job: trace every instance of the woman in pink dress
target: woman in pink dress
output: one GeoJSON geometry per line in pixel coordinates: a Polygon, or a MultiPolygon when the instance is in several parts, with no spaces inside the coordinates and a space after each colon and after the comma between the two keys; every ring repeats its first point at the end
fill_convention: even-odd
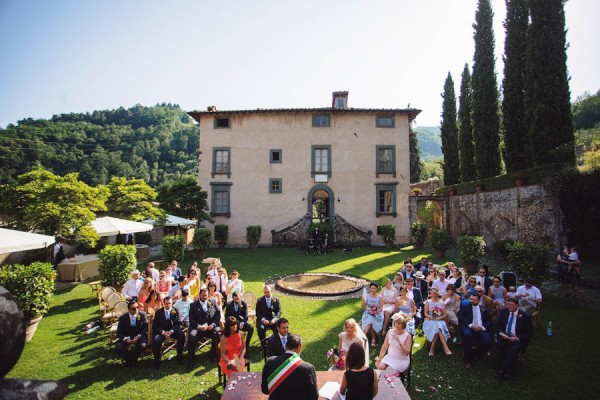
{"type": "Polygon", "coordinates": [[[143,285],[138,294],[138,301],[139,307],[141,310],[145,310],[145,304],[147,299],[149,298],[150,294],[154,289],[154,283],[152,279],[152,278],[147,277],[144,281],[143,285]]]}
{"type": "Polygon", "coordinates": [[[163,300],[165,296],[167,296],[171,288],[171,283],[167,276],[166,272],[164,270],[159,272],[160,279],[157,285],[157,291],[160,295],[161,296],[161,300],[163,300]]]}
{"type": "Polygon", "coordinates": [[[221,340],[220,345],[220,354],[221,356],[219,365],[222,372],[229,377],[232,372],[243,371],[245,363],[244,356],[246,351],[243,333],[239,331],[237,318],[231,316],[227,318],[225,325],[224,334],[221,340]]]}

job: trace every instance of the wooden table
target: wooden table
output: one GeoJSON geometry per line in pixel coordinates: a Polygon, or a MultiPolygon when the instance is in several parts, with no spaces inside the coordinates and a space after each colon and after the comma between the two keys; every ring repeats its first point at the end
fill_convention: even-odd
{"type": "MultiPolygon", "coordinates": [[[[234,372],[231,376],[220,400],[267,400],[269,396],[262,393],[261,388],[262,373],[258,372],[234,372]],[[227,390],[233,380],[238,381],[234,390],[227,390]],[[245,381],[242,377],[246,377],[245,381]]],[[[378,395],[374,398],[377,400],[410,400],[410,397],[401,382],[399,378],[395,378],[393,389],[382,376],[379,381],[378,395]]],[[[335,381],[334,382],[341,383],[343,371],[317,371],[317,385],[319,389],[327,382],[335,381]]],[[[339,394],[336,394],[332,400],[340,400],[339,394]]],[[[320,400],[326,400],[322,397],[319,397],[320,400]]]]}
{"type": "Polygon", "coordinates": [[[99,272],[98,268],[100,263],[98,254],[89,254],[91,255],[78,256],[73,259],[66,259],[58,265],[58,273],[61,281],[83,281],[90,278],[98,276],[99,272]]]}

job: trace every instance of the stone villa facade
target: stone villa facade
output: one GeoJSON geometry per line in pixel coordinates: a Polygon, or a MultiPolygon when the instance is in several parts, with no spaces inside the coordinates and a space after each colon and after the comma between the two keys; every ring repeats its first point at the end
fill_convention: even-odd
{"type": "Polygon", "coordinates": [[[209,193],[210,211],[216,223],[229,225],[229,245],[246,245],[246,225],[262,225],[261,245],[290,245],[302,243],[306,238],[308,223],[319,218],[332,224],[336,245],[383,244],[381,237],[377,235],[377,227],[384,224],[396,224],[397,243],[407,243],[410,239],[408,198],[410,190],[409,153],[409,124],[421,111],[416,109],[372,109],[348,107],[348,92],[333,92],[332,107],[293,109],[266,109],[219,111],[213,106],[204,111],[194,111],[189,113],[200,125],[199,185],[209,193]]]}

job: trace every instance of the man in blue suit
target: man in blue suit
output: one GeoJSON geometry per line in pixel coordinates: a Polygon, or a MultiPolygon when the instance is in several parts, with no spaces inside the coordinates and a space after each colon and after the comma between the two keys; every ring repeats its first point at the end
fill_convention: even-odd
{"type": "Polygon", "coordinates": [[[499,364],[499,375],[503,378],[508,378],[512,377],[512,366],[520,351],[524,351],[527,347],[529,341],[533,333],[533,329],[530,315],[519,309],[518,300],[514,298],[508,298],[506,302],[506,309],[501,310],[499,315],[497,324],[498,330],[498,337],[496,345],[499,364]]]}
{"type": "Polygon", "coordinates": [[[475,358],[481,358],[489,350],[493,343],[492,337],[490,332],[492,325],[488,311],[479,304],[479,296],[476,294],[472,294],[469,299],[469,304],[462,304],[459,315],[459,321],[464,347],[464,362],[467,369],[471,368],[475,358]],[[479,342],[476,353],[473,352],[472,346],[475,339],[479,342]]]}

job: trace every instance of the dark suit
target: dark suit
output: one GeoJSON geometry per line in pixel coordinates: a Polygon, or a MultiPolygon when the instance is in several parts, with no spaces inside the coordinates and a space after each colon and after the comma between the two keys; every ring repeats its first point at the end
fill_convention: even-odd
{"type": "MultiPolygon", "coordinates": [[[[500,370],[510,375],[512,371],[512,366],[517,357],[519,352],[526,349],[529,341],[533,333],[533,329],[530,315],[518,309],[515,323],[515,332],[519,341],[512,343],[508,340],[498,336],[496,345],[500,370]]],[[[504,309],[500,311],[497,325],[498,333],[506,333],[510,313],[508,309],[504,309]]]]}
{"type": "Polygon", "coordinates": [[[145,350],[147,343],[148,322],[146,314],[140,310],[135,318],[133,327],[131,324],[131,315],[127,313],[121,316],[118,321],[117,332],[117,336],[118,340],[116,344],[116,353],[125,359],[126,365],[133,367],[135,364],[140,353],[145,350]],[[129,345],[125,342],[125,338],[133,339],[138,337],[137,343],[129,345]]]}
{"type": "Polygon", "coordinates": [[[204,311],[200,301],[193,302],[190,307],[189,318],[190,323],[187,349],[188,353],[188,368],[192,368],[194,364],[196,345],[201,338],[207,337],[211,339],[211,344],[210,357],[212,361],[218,361],[217,348],[220,337],[219,320],[220,322],[220,309],[213,300],[207,299],[207,311],[204,311]],[[197,329],[202,325],[206,324],[213,329],[202,331],[197,329]]]}
{"type": "Polygon", "coordinates": [[[415,325],[417,328],[420,324],[422,320],[423,310],[423,299],[420,288],[413,287],[412,291],[413,295],[413,300],[415,303],[416,310],[421,312],[420,313],[421,317],[417,317],[417,315],[415,315],[415,325]]]}
{"type": "Polygon", "coordinates": [[[285,353],[285,349],[283,345],[282,341],[278,333],[272,333],[267,340],[265,354],[266,352],[266,357],[279,356],[285,353]]]}
{"type": "Polygon", "coordinates": [[[480,305],[478,305],[481,316],[481,324],[485,329],[485,331],[476,331],[469,327],[469,325],[473,324],[473,306],[469,303],[461,305],[459,315],[459,323],[464,345],[464,359],[465,363],[470,363],[474,360],[474,356],[472,347],[475,337],[479,343],[476,356],[482,356],[489,350],[493,343],[491,332],[492,324],[490,316],[487,310],[480,305]]]}
{"type": "Polygon", "coordinates": [[[429,293],[429,285],[426,279],[420,279],[415,282],[415,287],[419,289],[421,293],[422,299],[423,302],[428,299],[429,293]]]}
{"type": "MultiPolygon", "coordinates": [[[[313,365],[303,361],[269,396],[269,400],[317,400],[319,397],[317,386],[315,369],[313,365]]],[[[269,394],[267,379],[280,365],[292,355],[289,351],[283,354],[284,355],[269,358],[265,364],[262,373],[262,378],[261,389],[264,394],[269,394]]]]}
{"type": "MultiPolygon", "coordinates": [[[[483,284],[486,295],[489,291],[489,286],[490,288],[493,284],[493,280],[489,277],[486,275],[483,280],[483,284]]],[[[478,285],[481,285],[479,282],[478,285]]]]}
{"type": "Polygon", "coordinates": [[[266,335],[266,329],[271,329],[275,333],[277,332],[275,324],[266,326],[262,322],[262,318],[270,321],[274,319],[277,320],[281,317],[281,307],[279,299],[271,295],[271,308],[267,307],[266,297],[262,296],[257,300],[256,309],[257,327],[258,335],[261,341],[265,339],[266,335]]]}
{"type": "Polygon", "coordinates": [[[156,311],[152,326],[153,339],[152,344],[154,356],[154,362],[156,366],[158,365],[161,357],[161,348],[165,338],[163,335],[164,332],[173,331],[170,337],[177,340],[177,352],[178,360],[181,361],[183,354],[183,350],[185,339],[183,332],[181,329],[180,324],[179,313],[177,309],[172,308],[169,314],[169,318],[166,317],[164,308],[162,308],[156,311]]]}
{"type": "Polygon", "coordinates": [[[225,317],[226,319],[231,316],[235,317],[239,323],[244,323],[243,329],[242,327],[241,330],[247,333],[245,343],[246,341],[246,351],[248,351],[250,341],[253,335],[253,326],[248,323],[247,311],[248,309],[246,302],[241,299],[236,312],[235,307],[234,301],[230,301],[226,306],[225,311],[225,317]]]}

